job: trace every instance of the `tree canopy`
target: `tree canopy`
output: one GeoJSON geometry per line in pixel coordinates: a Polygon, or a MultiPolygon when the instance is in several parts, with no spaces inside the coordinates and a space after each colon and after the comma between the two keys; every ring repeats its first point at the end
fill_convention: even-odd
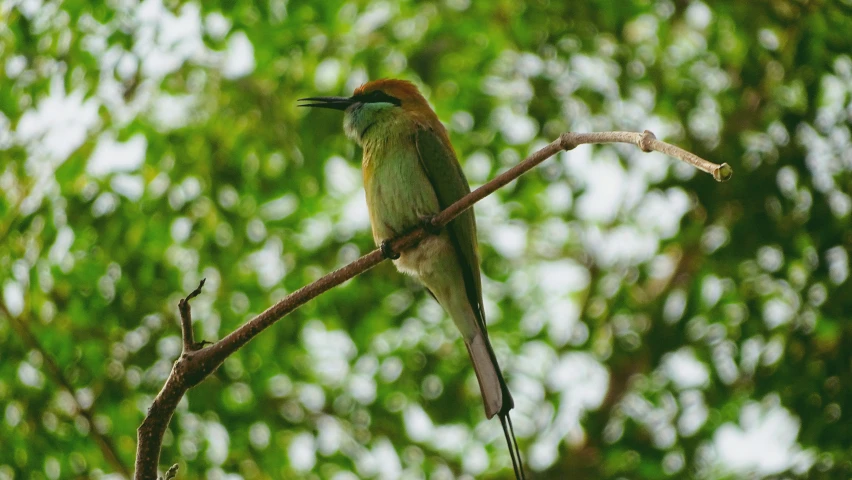
{"type": "MultiPolygon", "coordinates": [[[[297,2],[8,0],[0,2],[0,478],[119,478],[132,469],[137,429],[182,348],[176,303],[206,277],[205,290],[192,301],[196,340],[217,340],[285,295],[373,249],[356,146],[344,137],[339,113],[298,109],[296,99],[316,95],[347,95],[368,79],[391,77],[415,81],[445,123],[471,186],[480,185],[566,131],[652,130],[659,138],[734,169],[734,179],[722,185],[671,158],[622,145],[583,146],[554,158],[475,205],[490,336],[517,403],[512,415],[524,459],[535,478],[835,478],[852,476],[852,384],[849,259],[852,242],[852,5],[848,2],[551,1],[297,2]]],[[[189,391],[170,424],[161,457],[161,469],[180,464],[179,478],[504,478],[512,472],[499,423],[485,420],[472,367],[453,324],[425,291],[386,262],[291,313],[227,360],[217,373],[189,391]]]]}

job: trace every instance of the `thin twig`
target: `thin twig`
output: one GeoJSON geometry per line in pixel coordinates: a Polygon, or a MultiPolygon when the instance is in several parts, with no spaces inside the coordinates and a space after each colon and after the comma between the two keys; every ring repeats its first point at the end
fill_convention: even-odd
{"type": "Polygon", "coordinates": [[[565,149],[569,150],[581,144],[622,143],[636,144],[644,152],[656,151],[678,159],[687,163],[706,173],[712,175],[716,181],[723,182],[728,181],[734,172],[727,163],[717,164],[708,161],[676,146],[657,140],[655,135],[646,129],[643,133],[627,132],[564,133],[559,137],[565,141],[565,149]]]}
{"type": "Polygon", "coordinates": [[[162,476],[163,480],[173,480],[176,478],[178,469],[179,469],[179,464],[175,464],[170,468],[169,468],[163,477],[162,476]]]}
{"type": "Polygon", "coordinates": [[[192,328],[191,311],[189,304],[189,300],[199,295],[206,281],[206,277],[200,281],[200,282],[197,288],[194,290],[183,299],[181,299],[178,305],[181,318],[181,322],[183,342],[183,347],[184,351],[194,350],[198,349],[194,341],[194,336],[192,328]]]}
{"type": "MultiPolygon", "coordinates": [[[[218,368],[224,360],[261,332],[297,308],[330,289],[372,268],[390,256],[378,248],[349,264],[292,293],[209,347],[195,350],[186,348],[187,330],[191,332],[188,300],[197,294],[195,290],[182,302],[187,310],[186,316],[181,311],[185,350],[174,366],[164,386],[155,399],[138,431],[136,479],[156,479],[160,451],[163,435],[178,403],[186,391],[201,381],[218,368]]],[[[650,131],[641,132],[563,133],[558,139],[532,154],[523,161],[460,199],[432,218],[432,230],[442,227],[477,202],[559,152],[572,149],[581,144],[608,143],[618,142],[635,144],[644,151],[660,151],[691,164],[712,175],[720,182],[730,178],[732,169],[726,164],[716,165],[681,149],[657,140],[650,131]]],[[[390,253],[406,251],[430,234],[424,226],[420,226],[394,239],[389,243],[390,253]]]]}

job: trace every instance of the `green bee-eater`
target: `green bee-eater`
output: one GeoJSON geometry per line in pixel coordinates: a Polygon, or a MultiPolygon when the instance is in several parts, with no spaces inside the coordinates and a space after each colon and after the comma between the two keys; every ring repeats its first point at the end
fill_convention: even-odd
{"type": "MultiPolygon", "coordinates": [[[[344,111],[344,127],[346,134],[363,148],[362,170],[373,237],[378,245],[415,227],[470,192],[469,187],[444,127],[425,99],[411,82],[385,79],[367,83],[358,88],[351,97],[314,97],[301,100],[311,102],[301,106],[326,108],[344,111]]],[[[484,314],[474,212],[469,209],[454,219],[437,235],[429,236],[414,248],[400,253],[394,262],[398,270],[418,279],[453,319],[465,343],[479,383],[487,418],[500,415],[517,477],[524,475],[508,415],[514,404],[488,338],[484,314]]]]}

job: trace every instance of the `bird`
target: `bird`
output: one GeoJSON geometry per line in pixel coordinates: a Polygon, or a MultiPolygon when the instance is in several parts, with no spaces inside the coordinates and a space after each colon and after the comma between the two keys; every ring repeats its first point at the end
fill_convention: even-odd
{"type": "Polygon", "coordinates": [[[488,336],[483,305],[480,264],[473,208],[466,210],[441,229],[435,229],[430,219],[471,191],[445,128],[427,101],[412,82],[398,79],[381,79],[368,82],[355,89],[351,97],[326,96],[303,98],[299,106],[338,110],[344,112],[343,126],[346,136],[362,147],[362,173],[373,238],[384,254],[392,260],[398,270],[417,279],[450,316],[458,329],[466,347],[480,388],[486,417],[499,416],[508,446],[516,478],[524,478],[524,470],[509,413],[514,406],[514,401],[499,366],[488,336]],[[390,248],[390,240],[421,225],[431,233],[413,248],[397,253],[390,248]]]}

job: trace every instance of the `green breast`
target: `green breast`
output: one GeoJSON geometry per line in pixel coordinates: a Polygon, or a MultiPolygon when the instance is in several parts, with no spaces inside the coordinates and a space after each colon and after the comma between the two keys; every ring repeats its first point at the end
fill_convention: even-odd
{"type": "Polygon", "coordinates": [[[438,201],[434,190],[420,163],[413,146],[397,148],[390,147],[371,151],[365,150],[364,157],[365,188],[374,237],[377,242],[393,237],[417,225],[420,217],[434,214],[440,211],[438,201]]]}

